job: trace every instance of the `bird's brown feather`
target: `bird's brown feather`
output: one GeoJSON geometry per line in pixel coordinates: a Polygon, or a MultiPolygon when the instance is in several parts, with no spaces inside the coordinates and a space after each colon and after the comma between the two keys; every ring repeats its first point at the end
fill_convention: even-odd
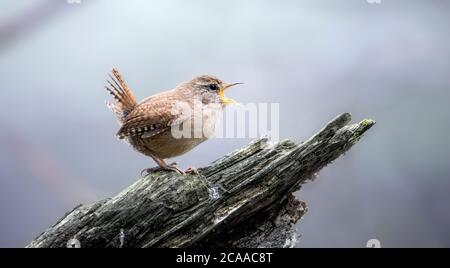
{"type": "Polygon", "coordinates": [[[137,104],[136,99],[130,88],[127,86],[119,72],[115,68],[109,76],[111,80],[107,80],[108,85],[105,87],[109,93],[113,96],[117,103],[109,103],[108,105],[113,112],[115,113],[119,120],[119,122],[123,122],[126,116],[134,109],[137,104]]]}
{"type": "Polygon", "coordinates": [[[172,125],[177,124],[183,121],[182,116],[184,115],[173,108],[173,104],[176,103],[178,95],[172,91],[168,91],[150,97],[144,100],[135,107],[126,118],[122,126],[116,135],[121,139],[126,137],[141,136],[149,138],[169,129],[172,125]]]}

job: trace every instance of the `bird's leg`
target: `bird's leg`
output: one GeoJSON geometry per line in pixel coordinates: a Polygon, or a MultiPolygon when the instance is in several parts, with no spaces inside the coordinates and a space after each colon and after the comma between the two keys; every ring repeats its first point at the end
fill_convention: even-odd
{"type": "Polygon", "coordinates": [[[141,171],[141,176],[144,177],[144,172],[148,174],[158,171],[164,170],[169,171],[173,171],[181,175],[182,175],[186,174],[176,166],[176,163],[167,164],[163,159],[153,156],[151,156],[154,161],[159,165],[156,167],[145,169],[141,171]]]}

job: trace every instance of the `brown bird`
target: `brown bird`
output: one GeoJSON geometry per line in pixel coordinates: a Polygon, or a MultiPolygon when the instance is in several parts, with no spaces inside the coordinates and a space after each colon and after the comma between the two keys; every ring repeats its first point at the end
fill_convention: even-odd
{"type": "MultiPolygon", "coordinates": [[[[174,171],[181,174],[185,173],[178,168],[175,163],[167,164],[165,159],[181,155],[189,151],[209,138],[214,131],[219,118],[220,113],[226,105],[237,102],[224,96],[224,91],[229,88],[242,83],[227,83],[216,77],[209,75],[203,75],[182,83],[173,89],[150,96],[138,103],[134,95],[117,70],[113,69],[110,75],[111,80],[107,80],[108,84],[106,88],[115,99],[115,103],[108,103],[108,107],[115,113],[121,126],[117,134],[117,138],[126,140],[137,151],[152,158],[159,167],[142,170],[149,173],[158,170],[165,170],[174,171]]],[[[189,169],[185,172],[197,172],[193,169],[189,169]]]]}

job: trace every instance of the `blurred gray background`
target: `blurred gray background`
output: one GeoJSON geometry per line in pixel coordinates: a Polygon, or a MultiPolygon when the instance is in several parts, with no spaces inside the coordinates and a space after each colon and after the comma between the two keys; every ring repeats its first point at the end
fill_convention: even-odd
{"type": "MultiPolygon", "coordinates": [[[[230,91],[228,95],[242,102],[280,102],[280,138],[306,139],[339,113],[351,112],[355,121],[368,117],[375,119],[378,123],[350,152],[322,171],[317,180],[306,185],[297,195],[309,204],[309,212],[297,226],[301,236],[297,247],[364,247],[369,239],[379,239],[383,247],[450,247],[450,167],[449,163],[450,149],[450,2],[434,0],[381,0],[381,4],[371,4],[364,0],[256,1],[108,0],[81,0],[81,4],[70,4],[64,0],[14,0],[0,3],[0,247],[22,247],[75,205],[112,196],[138,178],[138,171],[155,164],[115,138],[117,123],[104,102],[110,98],[103,89],[107,73],[113,67],[118,67],[139,99],[203,73],[215,74],[229,81],[244,81],[245,85],[230,91]]],[[[183,167],[204,165],[247,143],[248,139],[210,140],[177,160],[183,167]]]]}

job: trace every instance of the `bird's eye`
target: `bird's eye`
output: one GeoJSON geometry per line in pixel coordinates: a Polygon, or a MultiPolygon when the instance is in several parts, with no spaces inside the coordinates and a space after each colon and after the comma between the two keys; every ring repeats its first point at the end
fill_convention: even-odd
{"type": "Polygon", "coordinates": [[[210,84],[209,86],[210,90],[215,90],[213,91],[218,90],[218,85],[216,84],[210,84]]]}

